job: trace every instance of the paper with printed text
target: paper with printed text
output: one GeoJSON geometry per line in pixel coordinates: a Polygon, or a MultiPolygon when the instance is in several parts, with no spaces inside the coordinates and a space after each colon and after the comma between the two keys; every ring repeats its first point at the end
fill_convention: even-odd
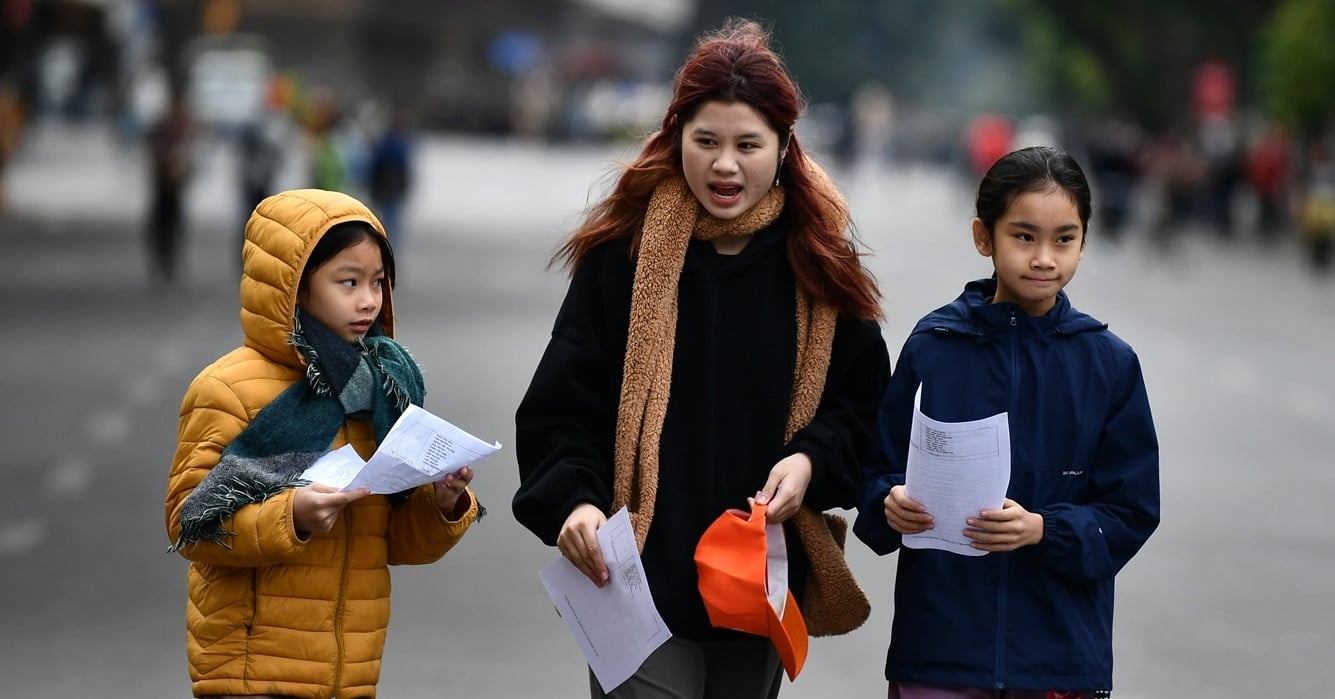
{"type": "Polygon", "coordinates": [[[655,607],[647,582],[627,509],[622,507],[596,533],[609,573],[609,583],[600,589],[562,555],[539,572],[539,577],[555,607],[577,642],[595,676],[605,692],[610,692],[631,676],[651,653],[672,636],[655,607]]]}
{"type": "Polygon", "coordinates": [[[340,488],[343,492],[366,486],[373,493],[387,494],[400,492],[443,479],[446,475],[470,466],[496,453],[502,447],[498,441],[489,444],[426,410],[410,404],[393,426],[370,459],[363,461],[350,444],[324,455],[303,473],[302,478],[340,488]]]}
{"type": "Polygon", "coordinates": [[[979,420],[951,423],[934,420],[921,413],[919,402],[922,388],[920,384],[915,400],[905,485],[907,495],[924,506],[933,517],[933,530],[903,536],[903,545],[910,548],[943,550],[963,555],[980,556],[988,552],[972,548],[969,539],[963,535],[967,518],[974,517],[984,509],[999,509],[1003,504],[1009,483],[1011,468],[1008,414],[1004,412],[979,420]]]}

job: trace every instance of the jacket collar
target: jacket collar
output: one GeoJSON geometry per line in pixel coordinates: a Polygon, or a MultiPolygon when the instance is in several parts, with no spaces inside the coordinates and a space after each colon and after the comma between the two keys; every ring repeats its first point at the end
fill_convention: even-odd
{"type": "Polygon", "coordinates": [[[1073,307],[1065,291],[1059,292],[1054,307],[1042,316],[1030,317],[1012,303],[990,303],[997,286],[995,277],[972,280],[953,302],[934,311],[920,321],[913,333],[928,331],[960,333],[979,337],[993,337],[1013,326],[1027,335],[1035,335],[1047,342],[1057,336],[1105,328],[1107,325],[1073,307]]]}

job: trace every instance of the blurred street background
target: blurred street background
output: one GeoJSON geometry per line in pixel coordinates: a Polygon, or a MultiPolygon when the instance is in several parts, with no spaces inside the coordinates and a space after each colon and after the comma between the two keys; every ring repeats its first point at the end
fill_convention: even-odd
{"type": "MultiPolygon", "coordinates": [[[[196,371],[240,342],[238,284],[241,225],[260,196],[291,187],[323,186],[362,196],[386,218],[398,255],[400,336],[426,368],[428,408],[504,449],[479,467],[474,486],[491,513],[439,565],[395,569],[394,610],[380,691],[383,697],[586,697],[587,673],[576,645],[547,601],[536,572],[557,555],[511,519],[508,502],[519,481],[513,455],[513,413],[545,344],[567,280],[547,260],[638,141],[661,118],[675,69],[695,34],[735,15],[767,21],[810,103],[798,135],[838,180],[885,296],[885,335],[893,357],[915,320],[990,270],[969,241],[973,189],[983,168],[1012,147],[1047,143],[1072,150],[1093,180],[1096,210],[1085,258],[1069,291],[1075,305],[1108,323],[1141,354],[1162,444],[1163,526],[1118,578],[1115,696],[1123,699],[1324,696],[1331,686],[1323,658],[1335,647],[1335,529],[1327,515],[1335,497],[1335,164],[1335,0],[1129,0],[1119,3],[1065,3],[1054,0],[716,0],[442,0],[0,0],[0,290],[11,325],[0,354],[0,630],[0,695],[7,697],[186,697],[184,560],[168,553],[162,506],[181,396],[196,371]]],[[[882,697],[895,557],[877,558],[853,540],[848,556],[875,609],[866,626],[844,637],[814,640],[807,667],[781,697],[882,697]]]]}

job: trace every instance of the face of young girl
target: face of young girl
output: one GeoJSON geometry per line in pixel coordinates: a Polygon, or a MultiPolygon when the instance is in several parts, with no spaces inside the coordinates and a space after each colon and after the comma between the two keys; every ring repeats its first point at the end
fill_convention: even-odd
{"type": "Polygon", "coordinates": [[[1033,316],[1043,315],[1055,305],[1057,293],[1073,278],[1083,254],[1084,231],[1074,199],[1062,189],[1054,189],[1024,193],[1017,196],[990,233],[977,218],[972,227],[978,253],[992,258],[997,277],[997,291],[993,302],[1009,302],[1017,304],[1026,314],[1033,316]]]}
{"type": "Polygon", "coordinates": [[[682,164],[686,180],[692,192],[710,214],[721,219],[730,220],[742,215],[757,203],[774,183],[781,154],[779,136],[756,110],[744,103],[711,101],[704,104],[692,119],[682,126],[682,164]]]}
{"type": "Polygon", "coordinates": [[[365,335],[379,315],[382,304],[385,275],[380,247],[374,240],[365,239],[336,254],[311,273],[298,295],[298,302],[305,310],[340,337],[350,342],[365,335]]]}

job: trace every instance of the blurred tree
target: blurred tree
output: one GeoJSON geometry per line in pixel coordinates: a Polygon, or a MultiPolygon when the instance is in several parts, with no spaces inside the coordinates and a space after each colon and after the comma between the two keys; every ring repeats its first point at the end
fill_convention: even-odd
{"type": "Polygon", "coordinates": [[[1006,4],[1026,15],[1026,43],[1032,78],[1053,106],[1089,113],[1117,111],[1152,129],[1180,125],[1193,115],[1189,101],[1192,74],[1205,59],[1219,60],[1245,75],[1254,62],[1255,33],[1274,7],[1274,0],[1125,0],[1115,3],[1075,3],[1064,0],[1004,0],[1006,4]]]}
{"type": "Polygon", "coordinates": [[[996,74],[1009,75],[1010,58],[1019,47],[1022,17],[1005,2],[980,3],[976,0],[828,0],[816,4],[807,0],[716,0],[699,5],[690,39],[699,32],[714,29],[730,16],[754,19],[770,27],[791,71],[811,101],[847,102],[858,86],[872,80],[887,86],[896,97],[919,103],[987,109],[1017,108],[1030,97],[1017,80],[995,80],[996,74]]]}
{"type": "Polygon", "coordinates": [[[718,0],[710,3],[701,3],[696,14],[696,28],[688,40],[703,31],[715,29],[730,17],[753,19],[772,29],[778,47],[802,88],[813,101],[845,99],[866,76],[879,29],[875,21],[868,21],[869,9],[877,4],[872,0],[833,0],[817,3],[776,0],[761,2],[742,0],[718,0]]]}
{"type": "Polygon", "coordinates": [[[1191,126],[1196,118],[1192,93],[1194,75],[1207,61],[1229,66],[1236,77],[1238,104],[1257,105],[1265,95],[1270,104],[1317,115],[1328,113],[1335,77],[1327,58],[1335,48],[1332,0],[1125,0],[1114,3],[1074,2],[1067,0],[824,0],[718,0],[698,6],[695,32],[715,27],[729,16],[749,17],[771,24],[790,68],[812,101],[845,102],[860,83],[878,80],[905,104],[945,106],[969,112],[995,111],[1017,115],[1038,111],[1066,117],[1117,115],[1152,130],[1191,126]],[[1258,41],[1261,27],[1269,27],[1264,42],[1258,41]]]}
{"type": "Polygon", "coordinates": [[[1261,82],[1266,109],[1308,139],[1319,137],[1325,129],[1330,128],[1335,117],[1335,0],[1283,0],[1261,32],[1260,43],[1261,82]]]}

